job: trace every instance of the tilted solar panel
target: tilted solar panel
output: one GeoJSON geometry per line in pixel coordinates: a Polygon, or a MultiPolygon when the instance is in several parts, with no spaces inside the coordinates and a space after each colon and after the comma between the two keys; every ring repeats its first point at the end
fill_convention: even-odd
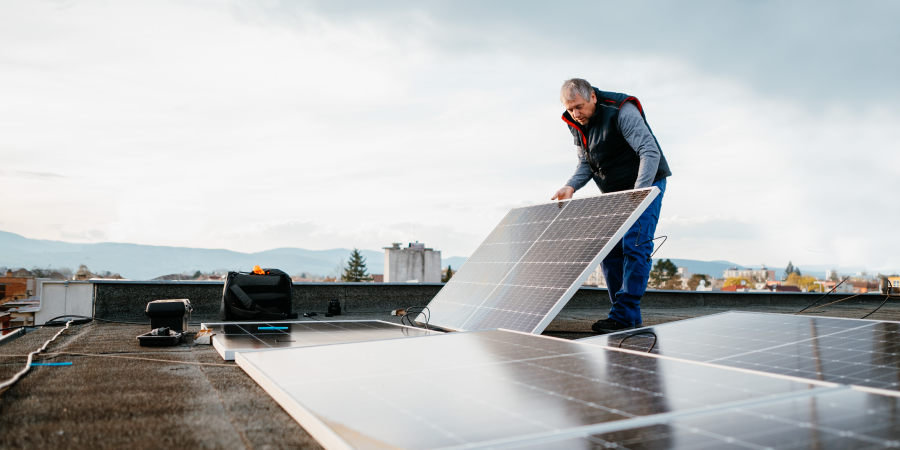
{"type": "MultiPolygon", "coordinates": [[[[539,334],[544,329],[633,224],[660,192],[653,187],[512,209],[481,245],[429,304],[430,323],[452,330],[473,330],[499,328],[539,334]]],[[[418,321],[425,321],[420,314],[418,321]]]]}

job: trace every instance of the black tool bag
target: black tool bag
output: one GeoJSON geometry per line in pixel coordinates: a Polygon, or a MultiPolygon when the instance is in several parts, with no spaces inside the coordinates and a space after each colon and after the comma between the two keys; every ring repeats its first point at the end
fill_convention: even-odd
{"type": "Polygon", "coordinates": [[[265,274],[260,274],[244,272],[228,272],[224,288],[222,302],[218,316],[223,320],[280,320],[297,318],[297,314],[292,314],[292,280],[287,274],[277,269],[264,269],[265,274]]]}

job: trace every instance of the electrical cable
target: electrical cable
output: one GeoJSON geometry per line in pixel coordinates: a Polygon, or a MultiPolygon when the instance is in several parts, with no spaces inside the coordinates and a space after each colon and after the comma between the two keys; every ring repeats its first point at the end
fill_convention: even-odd
{"type": "Polygon", "coordinates": [[[635,243],[635,247],[638,247],[647,243],[652,242],[659,239],[663,239],[662,243],[654,249],[654,250],[646,260],[646,262],[650,262],[657,251],[663,246],[667,239],[667,236],[662,236],[650,239],[645,241],[641,243],[637,243],[639,242],[640,233],[643,225],[638,222],[639,228],[638,233],[636,237],[635,243]]]}
{"type": "Polygon", "coordinates": [[[28,373],[32,365],[34,356],[46,350],[47,346],[57,338],[70,327],[72,320],[66,326],[57,333],[50,339],[44,343],[42,347],[35,351],[28,354],[26,365],[23,369],[7,381],[0,383],[0,389],[2,389],[13,385],[23,376],[28,373]]]}
{"type": "MultiPolygon", "coordinates": [[[[24,325],[6,328],[4,328],[0,331],[6,331],[24,328],[38,328],[46,326],[62,326],[66,324],[66,322],[55,322],[57,319],[73,317],[77,317],[81,319],[72,321],[72,325],[80,325],[89,323],[94,320],[112,323],[136,325],[149,325],[149,323],[120,321],[109,320],[93,317],[74,315],[66,315],[53,318],[42,324],[30,325],[24,325]]],[[[194,323],[190,325],[201,325],[198,323],[194,323]]]]}
{"type": "Polygon", "coordinates": [[[817,303],[828,295],[833,292],[842,284],[851,277],[848,277],[850,276],[844,278],[841,282],[836,285],[829,291],[809,305],[796,313],[795,314],[795,315],[803,312],[817,303]]]}
{"type": "MultiPolygon", "coordinates": [[[[814,311],[814,310],[818,309],[847,300],[863,295],[863,293],[861,293],[852,296],[837,300],[808,310],[806,312],[814,311]]],[[[796,315],[800,313],[799,311],[798,313],[794,313],[794,315],[796,315]]]]}
{"type": "Polygon", "coordinates": [[[883,302],[871,312],[860,318],[860,319],[864,319],[878,311],[887,301],[889,299],[892,297],[890,294],[886,294],[883,302]]]}
{"type": "Polygon", "coordinates": [[[36,326],[60,326],[66,324],[63,322],[53,322],[58,319],[67,318],[71,318],[71,317],[83,319],[89,319],[87,322],[75,323],[76,324],[88,323],[93,320],[111,323],[123,324],[140,325],[150,325],[149,322],[137,322],[121,321],[105,319],[90,316],[74,315],[70,314],[52,318],[41,325],[33,325],[36,326]]]}
{"type": "MultiPolygon", "coordinates": [[[[42,353],[46,356],[67,355],[91,357],[102,357],[128,359],[170,363],[177,364],[183,364],[205,366],[241,367],[235,364],[204,363],[198,362],[181,361],[161,359],[137,357],[117,355],[80,353],[66,352],[55,352],[51,353],[42,353]]],[[[24,357],[27,355],[14,355],[0,354],[0,357],[24,357]]]]}
{"type": "Polygon", "coordinates": [[[418,327],[409,316],[413,309],[418,309],[418,313],[417,311],[416,314],[420,314],[425,317],[424,328],[429,331],[428,325],[430,321],[430,309],[426,306],[412,306],[407,308],[404,314],[400,318],[401,324],[404,324],[404,318],[408,322],[411,327],[419,328],[418,327]]]}
{"type": "Polygon", "coordinates": [[[648,331],[643,331],[636,333],[630,334],[621,339],[620,344],[619,342],[618,348],[622,348],[623,343],[628,339],[635,336],[647,334],[653,335],[654,339],[653,343],[647,351],[649,354],[655,346],[657,342],[658,337],[655,333],[648,331]]]}

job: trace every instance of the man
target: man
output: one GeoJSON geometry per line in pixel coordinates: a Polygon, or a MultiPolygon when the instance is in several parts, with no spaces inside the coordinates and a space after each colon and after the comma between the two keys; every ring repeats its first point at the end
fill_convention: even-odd
{"type": "Polygon", "coordinates": [[[574,192],[593,179],[603,193],[657,186],[661,192],[602,262],[601,269],[607,284],[612,305],[607,319],[598,321],[592,325],[592,330],[599,333],[607,333],[641,326],[640,300],[646,289],[651,264],[648,260],[653,250],[653,239],[666,186],[666,178],[672,174],[655,138],[649,127],[638,99],[624,94],[601,91],[582,79],[565,80],[559,97],[566,109],[562,116],[574,136],[579,162],[573,176],[551,199],[570,199],[574,192]]]}

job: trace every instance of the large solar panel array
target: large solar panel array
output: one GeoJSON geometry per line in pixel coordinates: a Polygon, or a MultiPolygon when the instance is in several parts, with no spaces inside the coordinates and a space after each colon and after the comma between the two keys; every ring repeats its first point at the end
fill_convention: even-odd
{"type": "Polygon", "coordinates": [[[454,448],[486,448],[564,436],[577,437],[584,433],[624,429],[741,405],[748,407],[768,401],[783,401],[834,389],[833,384],[811,381],[805,382],[610,350],[601,347],[522,333],[494,330],[340,345],[237,354],[236,362],[326,448],[396,448],[419,449],[454,448]]]}
{"type": "Polygon", "coordinates": [[[421,336],[440,332],[416,328],[375,320],[362,321],[314,321],[292,322],[238,322],[201,324],[201,329],[209,329],[216,333],[212,339],[213,346],[225,360],[234,360],[234,353],[240,351],[257,351],[384,339],[421,336]]]}
{"type": "Polygon", "coordinates": [[[579,340],[586,343],[644,351],[652,348],[653,353],[682,359],[798,377],[883,389],[900,390],[900,323],[863,320],[742,312],[729,312],[607,335],[593,337],[579,340]]]}
{"type": "Polygon", "coordinates": [[[544,329],[640,215],[660,192],[653,187],[512,209],[481,245],[428,305],[431,323],[452,330],[473,330],[501,328],[538,334],[544,329]]]}

